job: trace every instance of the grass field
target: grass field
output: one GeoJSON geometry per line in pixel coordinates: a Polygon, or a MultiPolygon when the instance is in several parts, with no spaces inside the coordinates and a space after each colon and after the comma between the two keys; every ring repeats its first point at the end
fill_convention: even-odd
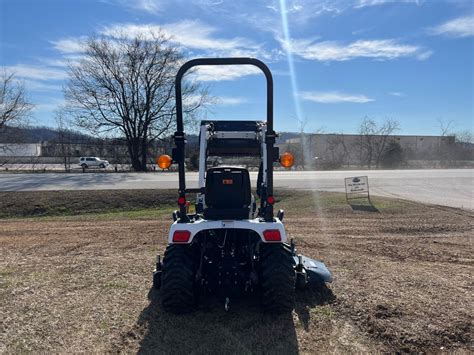
{"type": "Polygon", "coordinates": [[[334,282],[326,288],[298,292],[294,314],[278,317],[261,314],[257,297],[250,297],[234,302],[229,313],[224,313],[223,304],[209,298],[192,315],[176,316],[164,313],[159,305],[159,293],[151,290],[151,274],[156,253],[163,253],[175,198],[175,191],[142,191],[93,191],[0,193],[0,311],[0,352],[50,352],[92,351],[181,353],[290,353],[341,352],[403,352],[472,351],[472,277],[473,273],[472,242],[473,212],[396,200],[375,198],[373,211],[365,206],[348,207],[342,194],[284,191],[277,192],[277,207],[286,209],[285,221],[289,235],[295,239],[300,252],[324,261],[334,274],[334,282]]]}

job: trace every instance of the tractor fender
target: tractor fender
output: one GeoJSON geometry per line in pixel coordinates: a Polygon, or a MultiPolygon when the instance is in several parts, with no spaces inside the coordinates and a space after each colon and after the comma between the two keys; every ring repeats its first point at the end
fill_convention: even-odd
{"type": "Polygon", "coordinates": [[[297,266],[301,260],[303,268],[305,269],[308,276],[308,283],[310,284],[317,285],[321,283],[331,283],[333,280],[332,274],[323,262],[318,260],[313,259],[303,255],[294,255],[293,257],[297,266]]]}
{"type": "Polygon", "coordinates": [[[200,232],[206,230],[229,229],[243,229],[255,231],[260,237],[264,243],[276,243],[287,242],[287,238],[283,223],[276,217],[273,222],[266,222],[256,218],[255,219],[241,220],[209,220],[201,219],[188,223],[179,223],[176,220],[171,226],[168,238],[168,244],[177,244],[173,242],[173,236],[176,231],[190,231],[190,239],[186,242],[181,242],[178,244],[190,244],[195,236],[200,232]],[[274,242],[267,242],[262,233],[267,230],[276,230],[280,231],[281,239],[282,240],[274,242]]]}

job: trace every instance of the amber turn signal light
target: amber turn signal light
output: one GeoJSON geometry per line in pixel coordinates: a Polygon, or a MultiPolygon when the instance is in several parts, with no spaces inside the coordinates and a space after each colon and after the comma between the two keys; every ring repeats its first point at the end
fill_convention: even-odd
{"type": "Polygon", "coordinates": [[[161,155],[156,161],[157,165],[162,169],[167,169],[171,166],[172,162],[172,158],[168,155],[161,155]]]}
{"type": "Polygon", "coordinates": [[[284,152],[280,157],[280,163],[282,167],[288,168],[292,167],[294,163],[294,157],[291,153],[287,152],[284,152]]]}

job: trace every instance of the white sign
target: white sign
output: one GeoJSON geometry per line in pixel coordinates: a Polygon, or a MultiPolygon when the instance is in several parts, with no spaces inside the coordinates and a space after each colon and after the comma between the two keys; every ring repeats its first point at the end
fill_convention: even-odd
{"type": "Polygon", "coordinates": [[[366,176],[361,176],[357,177],[353,177],[345,178],[345,184],[346,194],[355,193],[369,193],[368,181],[368,177],[366,176]]]}

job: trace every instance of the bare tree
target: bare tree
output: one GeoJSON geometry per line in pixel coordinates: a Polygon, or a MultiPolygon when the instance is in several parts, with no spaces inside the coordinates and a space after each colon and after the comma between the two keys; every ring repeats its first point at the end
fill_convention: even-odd
{"type": "Polygon", "coordinates": [[[339,168],[347,163],[350,158],[350,151],[347,146],[344,133],[337,133],[339,134],[334,134],[328,137],[325,155],[329,157],[329,160],[325,162],[325,166],[329,168],[339,168]]]}
{"type": "Polygon", "coordinates": [[[381,159],[389,140],[389,136],[391,135],[400,128],[400,122],[390,119],[386,119],[380,126],[375,120],[365,117],[362,121],[359,127],[359,139],[356,145],[359,149],[360,158],[361,162],[365,163],[369,169],[374,162],[377,168],[380,165],[381,159]]]}
{"type": "Polygon", "coordinates": [[[315,163],[314,148],[314,144],[313,140],[317,134],[321,134],[324,133],[324,127],[319,127],[314,130],[313,133],[307,133],[306,128],[308,121],[308,117],[305,116],[304,118],[297,118],[299,134],[300,136],[299,143],[299,147],[293,146],[290,150],[295,156],[295,160],[300,163],[295,166],[301,165],[305,169],[312,169],[315,163]]]}
{"type": "Polygon", "coordinates": [[[451,136],[453,135],[452,131],[454,127],[454,121],[450,120],[451,121],[446,121],[440,118],[437,119],[439,126],[440,132],[442,137],[451,136]]]}
{"type": "Polygon", "coordinates": [[[300,166],[304,171],[304,156],[302,147],[301,140],[297,143],[287,143],[284,150],[293,154],[295,160],[294,165],[295,169],[298,169],[300,166]]]}
{"type": "Polygon", "coordinates": [[[0,130],[6,126],[18,123],[29,113],[33,106],[27,99],[25,90],[23,85],[17,81],[16,81],[13,73],[8,74],[4,70],[0,75],[0,130]]]}
{"type": "MultiPolygon", "coordinates": [[[[120,134],[125,137],[133,169],[137,171],[146,171],[147,154],[150,143],[173,130],[175,123],[175,98],[174,85],[175,75],[183,61],[183,56],[177,48],[171,46],[167,38],[160,34],[155,34],[152,39],[138,37],[131,39],[119,35],[115,38],[92,38],[87,41],[84,59],[69,68],[70,79],[65,92],[67,102],[73,109],[76,125],[97,134],[120,134]]],[[[207,95],[195,82],[188,80],[183,84],[183,95],[184,113],[190,118],[205,103],[207,95]]]]}
{"type": "Polygon", "coordinates": [[[454,165],[455,163],[457,150],[455,144],[455,135],[453,132],[456,123],[452,120],[447,121],[443,119],[439,118],[437,119],[441,137],[442,137],[437,149],[436,155],[441,165],[446,167],[454,165]]]}
{"type": "Polygon", "coordinates": [[[359,155],[359,159],[361,163],[366,164],[368,168],[370,168],[373,160],[373,156],[374,144],[373,145],[374,136],[373,135],[376,130],[376,122],[366,117],[362,121],[359,127],[359,137],[356,145],[358,149],[359,155]]]}
{"type": "Polygon", "coordinates": [[[455,133],[455,139],[456,143],[465,144],[473,144],[474,142],[474,138],[473,133],[471,130],[467,129],[465,130],[459,131],[455,133]]]}
{"type": "Polygon", "coordinates": [[[55,119],[57,127],[57,135],[58,143],[60,147],[60,153],[63,161],[65,172],[69,172],[71,165],[72,147],[71,132],[68,128],[68,123],[66,117],[66,113],[64,108],[59,108],[55,115],[55,119]]]}
{"type": "Polygon", "coordinates": [[[453,158],[459,162],[457,163],[463,164],[462,160],[463,161],[470,161],[474,160],[474,139],[472,131],[468,129],[460,131],[455,133],[455,143],[451,149],[454,150],[453,154],[453,158]]]}
{"type": "Polygon", "coordinates": [[[375,162],[377,167],[379,167],[381,162],[382,157],[386,149],[387,145],[389,141],[389,136],[400,129],[400,122],[390,119],[386,119],[383,123],[379,128],[378,132],[379,138],[376,143],[375,148],[376,158],[375,162]]]}
{"type": "Polygon", "coordinates": [[[299,146],[287,146],[289,151],[294,155],[295,159],[298,163],[294,165],[296,169],[298,165],[302,166],[303,171],[310,161],[311,160],[310,155],[310,151],[308,135],[305,131],[308,121],[307,117],[301,118],[303,117],[297,117],[296,119],[298,123],[298,129],[300,138],[299,139],[299,146]]]}

